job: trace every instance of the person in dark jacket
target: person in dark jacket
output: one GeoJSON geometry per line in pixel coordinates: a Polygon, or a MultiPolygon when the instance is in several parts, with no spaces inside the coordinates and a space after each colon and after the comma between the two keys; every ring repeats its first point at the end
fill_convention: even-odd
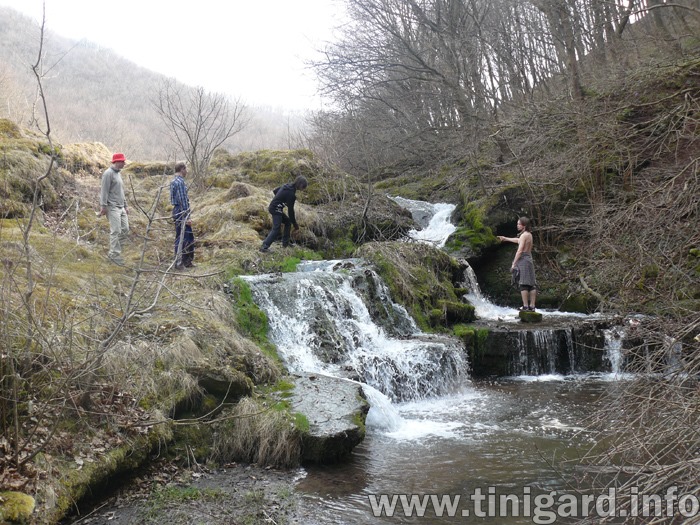
{"type": "Polygon", "coordinates": [[[194,236],[192,228],[191,211],[188,193],[188,189],[184,179],[187,171],[185,162],[180,162],[175,165],[175,176],[170,185],[170,197],[173,207],[172,214],[176,229],[174,242],[175,264],[175,269],[179,270],[194,267],[194,236]]]}
{"type": "Polygon", "coordinates": [[[288,247],[290,240],[291,227],[298,231],[298,225],[295,217],[294,206],[296,199],[296,190],[306,190],[308,184],[307,179],[302,176],[297,176],[294,182],[285,184],[273,190],[274,196],[270,203],[268,210],[271,215],[273,226],[270,232],[263,242],[260,251],[263,252],[268,252],[271,245],[279,236],[283,224],[284,226],[282,237],[283,247],[288,247]],[[288,216],[283,212],[285,207],[287,208],[288,216]]]}

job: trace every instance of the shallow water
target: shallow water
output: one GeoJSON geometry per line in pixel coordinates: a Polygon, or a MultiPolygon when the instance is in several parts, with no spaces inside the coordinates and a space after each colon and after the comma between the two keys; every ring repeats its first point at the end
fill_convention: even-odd
{"type": "MultiPolygon", "coordinates": [[[[302,509],[309,523],[326,524],[409,523],[483,523],[485,518],[474,515],[478,510],[471,498],[479,488],[484,496],[480,510],[488,514],[489,494],[490,489],[496,515],[500,512],[500,495],[515,494],[523,506],[529,493],[533,497],[545,491],[572,492],[569,483],[578,483],[583,473],[576,460],[594,445],[593,437],[584,430],[582,423],[608,390],[616,388],[610,377],[580,376],[549,376],[536,378],[526,377],[472,383],[459,394],[438,399],[416,401],[396,406],[403,424],[395,430],[368,428],[367,438],[355,451],[350,461],[343,465],[307,468],[305,477],[298,482],[297,489],[303,496],[302,509]],[[400,507],[393,517],[374,515],[370,498],[382,495],[460,495],[455,518],[445,511],[441,517],[429,503],[423,516],[405,516],[400,507]],[[462,510],[470,510],[470,516],[462,516],[462,510]]],[[[515,524],[534,522],[531,516],[496,516],[486,522],[515,524]]]]}

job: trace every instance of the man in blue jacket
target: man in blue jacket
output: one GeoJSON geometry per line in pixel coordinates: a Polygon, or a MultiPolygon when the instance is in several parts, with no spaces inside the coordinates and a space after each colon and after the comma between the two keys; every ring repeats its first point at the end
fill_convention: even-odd
{"type": "Polygon", "coordinates": [[[175,259],[175,269],[180,270],[187,268],[193,267],[194,249],[194,236],[192,228],[190,202],[189,204],[188,189],[184,181],[187,171],[185,162],[180,162],[175,165],[175,176],[170,185],[170,197],[173,207],[172,214],[176,229],[174,245],[175,259]]]}
{"type": "Polygon", "coordinates": [[[277,239],[280,234],[280,228],[284,225],[282,236],[283,247],[288,247],[290,240],[291,227],[298,231],[298,225],[295,217],[294,206],[296,199],[296,190],[306,190],[308,184],[307,179],[302,176],[297,176],[294,182],[285,184],[273,190],[274,196],[268,208],[272,219],[273,225],[272,229],[261,245],[260,252],[268,252],[271,244],[277,239]],[[287,207],[288,216],[284,214],[284,207],[287,207]]]}

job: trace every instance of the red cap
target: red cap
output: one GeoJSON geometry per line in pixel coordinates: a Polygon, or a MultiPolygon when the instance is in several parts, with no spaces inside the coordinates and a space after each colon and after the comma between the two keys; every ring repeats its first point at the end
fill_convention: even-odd
{"type": "Polygon", "coordinates": [[[121,162],[126,162],[126,159],[124,154],[122,153],[115,153],[112,158],[112,163],[121,162]]]}

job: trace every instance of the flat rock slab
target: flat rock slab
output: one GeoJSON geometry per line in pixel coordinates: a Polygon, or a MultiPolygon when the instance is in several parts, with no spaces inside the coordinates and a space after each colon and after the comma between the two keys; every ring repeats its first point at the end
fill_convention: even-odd
{"type": "Polygon", "coordinates": [[[305,462],[326,464],[340,461],[346,458],[351,452],[365,437],[365,420],[369,407],[360,384],[346,380],[318,374],[296,374],[291,377],[296,385],[289,400],[293,411],[303,414],[309,422],[309,431],[304,434],[302,442],[302,458],[305,462]]]}

